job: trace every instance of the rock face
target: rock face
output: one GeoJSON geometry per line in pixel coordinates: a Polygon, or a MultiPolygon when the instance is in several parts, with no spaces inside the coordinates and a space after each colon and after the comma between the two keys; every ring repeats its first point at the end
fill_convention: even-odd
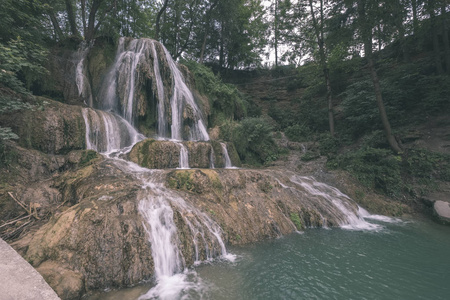
{"type": "Polygon", "coordinates": [[[117,287],[135,284],[142,280],[149,279],[153,273],[153,265],[150,246],[147,240],[146,232],[142,224],[142,219],[138,212],[136,194],[139,188],[131,178],[120,170],[111,166],[107,161],[102,161],[97,164],[88,166],[77,171],[67,173],[54,184],[61,190],[62,202],[76,203],[43,226],[30,238],[25,257],[44,277],[60,296],[64,299],[77,299],[86,291],[108,287],[117,287]]]}
{"type": "Polygon", "coordinates": [[[446,224],[450,224],[450,203],[448,202],[442,201],[438,200],[440,201],[436,201],[433,206],[434,211],[440,221],[446,224]]]}
{"type": "MultiPolygon", "coordinates": [[[[151,139],[147,139],[134,145],[128,156],[130,160],[146,168],[153,169],[157,169],[176,168],[180,167],[180,144],[184,145],[188,151],[189,167],[194,168],[210,168],[213,164],[215,168],[223,168],[225,164],[224,154],[220,143],[214,141],[204,142],[196,142],[190,141],[176,142],[151,139]]],[[[233,166],[242,166],[233,144],[228,144],[227,149],[233,166]]]]}
{"type": "MultiPolygon", "coordinates": [[[[39,271],[62,299],[77,299],[86,292],[99,289],[129,286],[151,278],[154,271],[149,234],[145,227],[145,220],[140,211],[140,201],[150,193],[159,198],[161,189],[142,189],[142,184],[135,175],[120,167],[119,161],[94,156],[82,163],[84,153],[96,153],[90,150],[82,153],[74,152],[69,156],[82,156],[71,160],[78,162],[77,167],[52,176],[49,185],[58,194],[57,203],[64,204],[46,224],[15,241],[15,247],[24,253],[24,257],[39,271]]],[[[223,239],[227,244],[242,244],[280,236],[307,227],[336,226],[344,222],[345,216],[320,197],[309,192],[307,188],[297,184],[294,180],[312,180],[297,178],[294,173],[272,170],[212,169],[146,171],[150,178],[156,177],[172,196],[183,199],[191,208],[171,202],[174,222],[177,228],[180,250],[187,266],[192,265],[195,260],[208,258],[207,248],[220,255],[220,247],[215,240],[205,238],[206,245],[195,245],[191,227],[196,218],[196,214],[204,214],[221,226],[223,239]],[[200,253],[195,256],[196,247],[200,253]]],[[[356,211],[356,204],[349,209],[356,211]]]]}
{"type": "Polygon", "coordinates": [[[172,188],[187,192],[185,196],[203,211],[207,213],[220,224],[227,236],[227,241],[231,244],[247,243],[280,236],[307,227],[337,226],[346,219],[327,204],[321,202],[321,198],[310,194],[303,188],[293,183],[290,178],[295,173],[276,171],[269,171],[220,169],[212,170],[177,170],[168,173],[167,178],[168,185],[172,188]]]}
{"type": "Polygon", "coordinates": [[[5,242],[0,239],[0,253],[2,254],[0,257],[0,273],[3,275],[0,284],[0,292],[3,299],[24,299],[47,300],[58,300],[60,299],[44,280],[40,274],[35,270],[16,252],[5,242]]]}
{"type": "Polygon", "coordinates": [[[1,124],[11,127],[15,133],[19,136],[19,144],[24,147],[34,149],[51,154],[66,154],[71,151],[85,149],[85,124],[81,112],[81,107],[68,105],[47,99],[43,98],[37,98],[36,107],[32,110],[27,110],[12,114],[8,116],[2,116],[1,124]]]}

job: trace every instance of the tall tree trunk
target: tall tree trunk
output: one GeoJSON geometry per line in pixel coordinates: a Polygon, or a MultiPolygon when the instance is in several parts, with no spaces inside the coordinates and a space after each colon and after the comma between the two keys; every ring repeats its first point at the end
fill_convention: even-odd
{"type": "Polygon", "coordinates": [[[418,31],[418,25],[417,8],[417,0],[411,0],[412,11],[413,15],[413,30],[414,35],[416,35],[418,31]]]}
{"type": "Polygon", "coordinates": [[[219,62],[220,68],[223,68],[224,64],[224,22],[222,19],[221,24],[220,38],[219,53],[219,62]]]}
{"type": "Polygon", "coordinates": [[[205,25],[203,40],[201,49],[199,62],[202,64],[204,60],[204,53],[206,48],[207,38],[209,34],[210,30],[211,26],[212,28],[211,21],[211,16],[214,9],[218,3],[218,1],[216,0],[210,6],[207,13],[205,25]]]}
{"type": "Polygon", "coordinates": [[[205,30],[204,37],[203,35],[203,40],[201,48],[200,56],[199,61],[200,64],[203,64],[204,58],[204,54],[206,46],[208,31],[209,30],[205,30]]]}
{"type": "Polygon", "coordinates": [[[450,74],[450,44],[448,35],[449,33],[447,26],[447,22],[446,5],[444,1],[442,2],[441,11],[442,24],[443,32],[444,54],[447,74],[450,74]]]}
{"type": "Polygon", "coordinates": [[[275,66],[278,67],[278,27],[278,0],[275,0],[274,19],[274,38],[275,62],[275,66]]]}
{"type": "Polygon", "coordinates": [[[164,13],[167,8],[168,4],[168,0],[165,0],[162,7],[161,8],[158,12],[157,14],[156,21],[156,26],[155,39],[158,40],[160,39],[160,22],[162,14],[164,13]]]}
{"type": "Polygon", "coordinates": [[[435,0],[429,0],[428,8],[430,15],[431,26],[433,45],[433,49],[435,65],[438,74],[443,74],[444,72],[441,60],[440,53],[438,36],[437,31],[437,27],[435,13],[435,0]]]}
{"type": "MultiPolygon", "coordinates": [[[[85,40],[89,42],[90,41],[94,38],[97,27],[98,28],[95,23],[96,19],[96,15],[99,8],[103,0],[94,0],[92,4],[91,9],[89,13],[87,29],[85,36],[85,40]]],[[[97,24],[98,26],[99,24],[99,20],[97,24]]]]}
{"type": "Polygon", "coordinates": [[[384,104],[382,97],[382,93],[381,88],[376,70],[371,55],[368,58],[367,56],[370,73],[374,88],[376,97],[376,100],[380,115],[385,134],[385,135],[390,146],[394,152],[398,153],[402,151],[396,139],[392,134],[390,123],[388,119],[384,104]]]}
{"type": "Polygon", "coordinates": [[[317,40],[317,43],[319,47],[320,65],[323,71],[327,92],[328,114],[329,123],[329,127],[331,136],[334,136],[335,132],[334,119],[333,105],[332,98],[332,89],[330,80],[329,76],[329,72],[325,50],[324,39],[324,31],[323,24],[324,26],[323,5],[323,0],[320,0],[320,19],[321,21],[319,25],[315,16],[314,11],[313,1],[309,0],[310,9],[314,28],[317,40]]]}
{"type": "Polygon", "coordinates": [[[77,28],[76,20],[75,19],[75,15],[73,7],[72,2],[71,0],[65,0],[65,3],[68,19],[72,35],[75,36],[80,36],[79,32],[77,28]]]}
{"type": "Polygon", "coordinates": [[[86,36],[87,29],[86,18],[86,0],[81,0],[81,13],[83,29],[83,36],[86,36]]]}
{"type": "Polygon", "coordinates": [[[47,13],[50,18],[51,21],[56,35],[59,39],[59,40],[63,40],[64,39],[64,35],[60,27],[57,19],[53,11],[54,10],[48,10],[47,13]]]}
{"type": "Polygon", "coordinates": [[[382,33],[381,24],[377,24],[377,31],[378,47],[378,51],[381,51],[382,49],[382,33]]]}
{"type": "Polygon", "coordinates": [[[362,37],[364,44],[364,48],[365,56],[367,60],[371,78],[373,83],[376,100],[382,123],[384,131],[387,141],[394,152],[398,153],[402,151],[396,139],[392,134],[390,123],[388,119],[383,100],[381,88],[376,70],[374,64],[372,54],[372,25],[368,22],[365,9],[365,0],[358,0],[357,2],[358,18],[359,26],[362,37]]]}

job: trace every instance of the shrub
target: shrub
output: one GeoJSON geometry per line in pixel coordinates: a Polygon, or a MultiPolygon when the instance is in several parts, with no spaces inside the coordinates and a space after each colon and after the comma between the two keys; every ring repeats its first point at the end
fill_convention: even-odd
{"type": "Polygon", "coordinates": [[[212,110],[211,113],[211,123],[214,125],[221,125],[221,120],[229,118],[237,120],[241,119],[247,116],[247,109],[249,105],[242,95],[234,85],[223,83],[220,77],[215,75],[208,67],[193,61],[183,61],[183,62],[194,76],[195,80],[195,87],[198,91],[207,96],[210,102],[212,110]]]}
{"type": "Polygon", "coordinates": [[[287,128],[286,127],[285,133],[288,138],[292,141],[298,142],[302,142],[306,141],[311,138],[310,137],[312,133],[312,131],[305,125],[296,124],[287,128]]]}
{"type": "Polygon", "coordinates": [[[233,128],[232,140],[241,159],[245,163],[258,165],[264,163],[268,163],[277,159],[278,157],[278,149],[272,137],[272,128],[264,118],[245,118],[233,128]]]}
{"type": "Polygon", "coordinates": [[[336,137],[332,137],[330,133],[324,133],[319,136],[319,150],[321,155],[325,155],[329,157],[336,154],[340,146],[340,142],[339,141],[336,137]]]}
{"type": "Polygon", "coordinates": [[[380,191],[390,196],[399,196],[402,191],[403,186],[401,174],[401,158],[393,155],[391,151],[384,149],[379,149],[367,147],[353,152],[347,153],[328,161],[328,167],[333,168],[340,168],[350,172],[363,184],[369,187],[380,191]]]}

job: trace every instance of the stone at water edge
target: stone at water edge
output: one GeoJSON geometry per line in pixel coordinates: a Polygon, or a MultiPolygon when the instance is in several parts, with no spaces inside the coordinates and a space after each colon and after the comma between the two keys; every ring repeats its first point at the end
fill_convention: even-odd
{"type": "Polygon", "coordinates": [[[45,281],[39,273],[13,249],[7,243],[0,239],[0,272],[2,279],[0,282],[0,298],[5,299],[18,300],[22,299],[47,300],[55,300],[60,299],[45,281]]]}
{"type": "Polygon", "coordinates": [[[433,209],[434,207],[434,212],[437,214],[438,218],[441,222],[450,224],[450,204],[449,202],[441,201],[436,201],[434,204],[433,209]]]}

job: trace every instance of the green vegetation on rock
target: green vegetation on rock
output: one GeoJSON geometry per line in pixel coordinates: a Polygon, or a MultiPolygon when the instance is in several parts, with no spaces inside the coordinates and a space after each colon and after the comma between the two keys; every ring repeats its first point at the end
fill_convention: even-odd
{"type": "Polygon", "coordinates": [[[303,226],[300,218],[298,213],[294,212],[291,212],[290,214],[290,218],[292,222],[293,222],[297,229],[298,230],[302,230],[303,228],[303,226]]]}

